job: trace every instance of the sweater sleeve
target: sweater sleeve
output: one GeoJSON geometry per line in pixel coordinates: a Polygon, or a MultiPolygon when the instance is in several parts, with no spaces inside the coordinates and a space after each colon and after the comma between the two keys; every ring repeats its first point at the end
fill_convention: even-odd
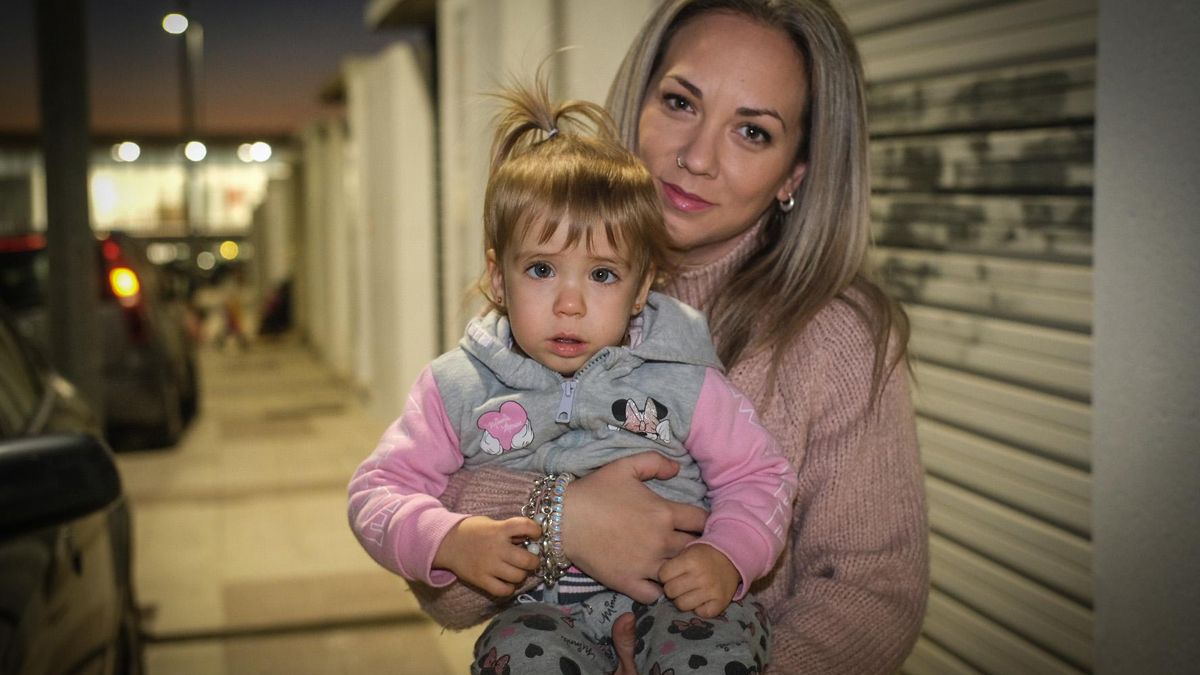
{"type": "Polygon", "coordinates": [[[705,543],[722,552],[737,569],[743,581],[734,599],[741,599],[754,581],[763,576],[772,568],[783,546],[796,487],[795,473],[773,437],[763,428],[750,401],[717,370],[709,368],[694,411],[692,427],[685,443],[689,453],[697,462],[708,489],[711,511],[701,538],[691,544],[705,543]]]}
{"type": "Polygon", "coordinates": [[[807,446],[802,449],[790,555],[794,584],[784,594],[774,593],[768,608],[773,621],[773,673],[896,673],[917,638],[925,607],[929,581],[927,519],[907,370],[901,363],[891,373],[874,407],[870,405],[872,350],[864,329],[851,341],[844,330],[816,336],[821,354],[789,370],[811,385],[812,400],[802,400],[804,392],[793,387],[787,401],[795,429],[807,429],[807,446]]]}
{"type": "Polygon", "coordinates": [[[432,570],[432,561],[446,534],[467,516],[453,513],[434,496],[442,493],[450,475],[464,464],[457,438],[450,423],[430,368],[426,366],[412,387],[402,416],[387,428],[374,451],[359,467],[349,485],[349,515],[351,526],[361,545],[382,566],[406,578],[435,586],[449,585],[456,578],[449,570],[432,570]]]}
{"type": "MultiPolygon", "coordinates": [[[[460,470],[452,476],[440,499],[447,508],[455,512],[505,519],[520,515],[534,481],[543,475],[496,468],[482,468],[477,470],[460,470]]],[[[495,599],[467,584],[459,581],[440,587],[410,580],[410,587],[423,610],[440,625],[452,629],[463,629],[477,624],[498,612],[508,599],[495,599]]],[[[530,575],[518,593],[527,591],[537,583],[536,575],[530,575]]]]}

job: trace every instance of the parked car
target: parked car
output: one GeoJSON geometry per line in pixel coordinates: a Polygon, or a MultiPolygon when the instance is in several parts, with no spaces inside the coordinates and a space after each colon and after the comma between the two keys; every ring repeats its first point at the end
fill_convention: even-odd
{"type": "MultiPolygon", "coordinates": [[[[104,393],[103,407],[111,439],[119,443],[127,439],[142,445],[174,445],[197,408],[196,338],[191,334],[185,296],[177,292],[161,270],[147,260],[142,242],[121,232],[110,232],[97,238],[96,252],[100,299],[98,317],[104,393]]],[[[45,236],[39,233],[0,237],[0,300],[14,312],[19,329],[44,351],[48,346],[46,299],[49,268],[45,236]]]]}
{"type": "Polygon", "coordinates": [[[112,454],[101,439],[98,420],[69,383],[46,368],[16,330],[6,313],[0,308],[0,675],[135,674],[143,672],[141,639],[131,573],[131,519],[112,454]]]}

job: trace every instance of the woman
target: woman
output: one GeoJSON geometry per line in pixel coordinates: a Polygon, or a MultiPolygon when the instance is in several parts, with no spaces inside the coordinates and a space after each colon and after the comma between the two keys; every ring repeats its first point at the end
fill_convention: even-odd
{"type": "MultiPolygon", "coordinates": [[[[893,673],[911,649],[923,615],[928,581],[926,516],[904,357],[908,326],[902,313],[866,275],[869,194],[862,68],[847,28],[824,0],[668,0],[647,22],[621,66],[608,101],[629,146],[636,148],[660,183],[664,212],[682,270],[662,290],[705,311],[731,380],[752,398],[763,424],[783,445],[800,482],[788,544],[773,572],[752,588],[769,611],[774,673],[893,673]]],[[[645,602],[659,596],[656,571],[702,528],[704,513],[656,498],[640,481],[673,474],[674,465],[654,454],[619,461],[570,485],[562,531],[568,558],[598,581],[645,602]]],[[[455,511],[507,518],[519,512],[537,475],[478,470],[456,476],[442,499],[455,511]]],[[[494,606],[488,598],[460,584],[443,589],[414,588],[426,609],[447,626],[472,625],[494,606]]],[[[624,669],[628,668],[629,621],[614,629],[624,669]]]]}

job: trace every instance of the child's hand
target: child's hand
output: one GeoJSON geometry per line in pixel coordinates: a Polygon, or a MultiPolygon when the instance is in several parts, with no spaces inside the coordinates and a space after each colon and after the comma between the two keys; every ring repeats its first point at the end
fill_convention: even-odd
{"type": "Polygon", "coordinates": [[[483,516],[465,518],[446,535],[433,560],[433,567],[451,571],[461,579],[495,597],[506,597],[514,593],[517,587],[539,563],[538,557],[528,552],[520,543],[525,539],[539,539],[542,535],[541,527],[528,517],[514,517],[502,521],[483,516]]]}
{"type": "Polygon", "coordinates": [[[721,552],[709,545],[699,544],[688,548],[662,565],[659,574],[665,593],[681,611],[692,611],[702,618],[713,618],[722,613],[730,603],[741,581],[740,575],[730,560],[721,552]]]}

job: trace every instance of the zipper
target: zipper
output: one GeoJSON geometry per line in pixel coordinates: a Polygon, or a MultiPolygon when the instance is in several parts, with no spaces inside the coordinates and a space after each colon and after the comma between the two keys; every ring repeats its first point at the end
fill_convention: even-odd
{"type": "Polygon", "coordinates": [[[559,405],[555,417],[555,422],[566,424],[571,421],[575,394],[580,378],[592,367],[603,360],[609,353],[609,348],[603,348],[578,370],[571,379],[561,381],[561,393],[559,405]]]}
{"type": "Polygon", "coordinates": [[[575,392],[578,382],[574,378],[561,382],[561,395],[557,413],[555,416],[555,422],[565,424],[570,422],[574,401],[575,392]]]}

